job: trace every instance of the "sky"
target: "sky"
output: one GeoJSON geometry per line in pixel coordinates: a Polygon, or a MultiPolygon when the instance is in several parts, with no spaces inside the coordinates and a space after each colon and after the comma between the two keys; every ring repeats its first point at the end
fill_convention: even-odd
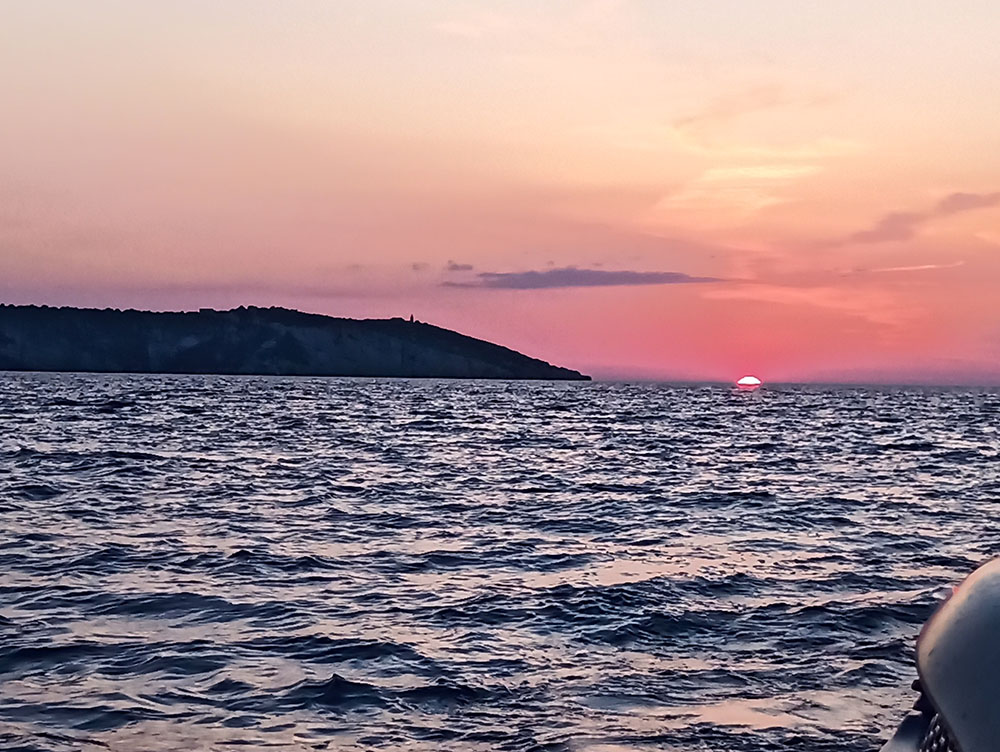
{"type": "Polygon", "coordinates": [[[752,372],[766,380],[1000,383],[1000,7],[994,0],[827,0],[256,0],[90,1],[0,0],[0,302],[168,310],[275,304],[342,317],[408,316],[490,340],[604,378],[731,380],[752,372]]]}

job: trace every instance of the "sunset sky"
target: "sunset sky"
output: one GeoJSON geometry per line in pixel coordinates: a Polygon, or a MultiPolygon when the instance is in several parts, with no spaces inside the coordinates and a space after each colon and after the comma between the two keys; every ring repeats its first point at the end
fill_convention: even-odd
{"type": "Polygon", "coordinates": [[[1000,4],[993,0],[372,0],[0,1],[0,302],[172,309],[277,304],[339,316],[410,316],[497,342],[602,377],[732,380],[748,372],[769,380],[1000,382],[1000,4]]]}

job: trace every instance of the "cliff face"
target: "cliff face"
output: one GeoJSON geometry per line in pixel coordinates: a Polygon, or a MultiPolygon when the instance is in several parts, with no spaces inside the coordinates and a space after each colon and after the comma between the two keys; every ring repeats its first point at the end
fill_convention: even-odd
{"type": "Polygon", "coordinates": [[[241,308],[229,311],[203,310],[197,313],[171,313],[0,305],[0,370],[356,376],[582,380],[590,379],[578,372],[548,364],[509,349],[431,325],[399,319],[375,320],[341,319],[277,308],[241,308]]]}

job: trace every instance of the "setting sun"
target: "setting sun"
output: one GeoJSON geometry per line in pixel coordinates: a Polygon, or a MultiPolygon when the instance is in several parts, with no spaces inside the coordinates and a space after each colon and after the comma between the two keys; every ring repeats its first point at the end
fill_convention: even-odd
{"type": "Polygon", "coordinates": [[[755,388],[762,385],[762,380],[755,376],[751,375],[747,375],[740,378],[737,382],[737,386],[744,388],[755,388]]]}

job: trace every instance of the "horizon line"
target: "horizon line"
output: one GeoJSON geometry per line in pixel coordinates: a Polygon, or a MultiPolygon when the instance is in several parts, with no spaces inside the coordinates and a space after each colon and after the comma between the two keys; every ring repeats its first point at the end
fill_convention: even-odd
{"type": "MultiPolygon", "coordinates": [[[[713,386],[736,387],[736,380],[655,378],[643,377],[593,377],[584,381],[569,381],[553,379],[517,379],[385,376],[353,376],[285,374],[209,373],[106,371],[14,370],[0,369],[0,375],[32,375],[51,376],[70,375],[107,377],[112,376],[152,376],[174,378],[201,377],[212,378],[279,379],[330,379],[363,380],[478,382],[490,381],[526,383],[591,384],[656,384],[678,386],[713,386]]],[[[766,390],[773,387],[844,387],[895,388],[984,389],[1000,389],[1000,376],[995,382],[916,382],[872,381],[766,381],[752,391],[766,390]]]]}

